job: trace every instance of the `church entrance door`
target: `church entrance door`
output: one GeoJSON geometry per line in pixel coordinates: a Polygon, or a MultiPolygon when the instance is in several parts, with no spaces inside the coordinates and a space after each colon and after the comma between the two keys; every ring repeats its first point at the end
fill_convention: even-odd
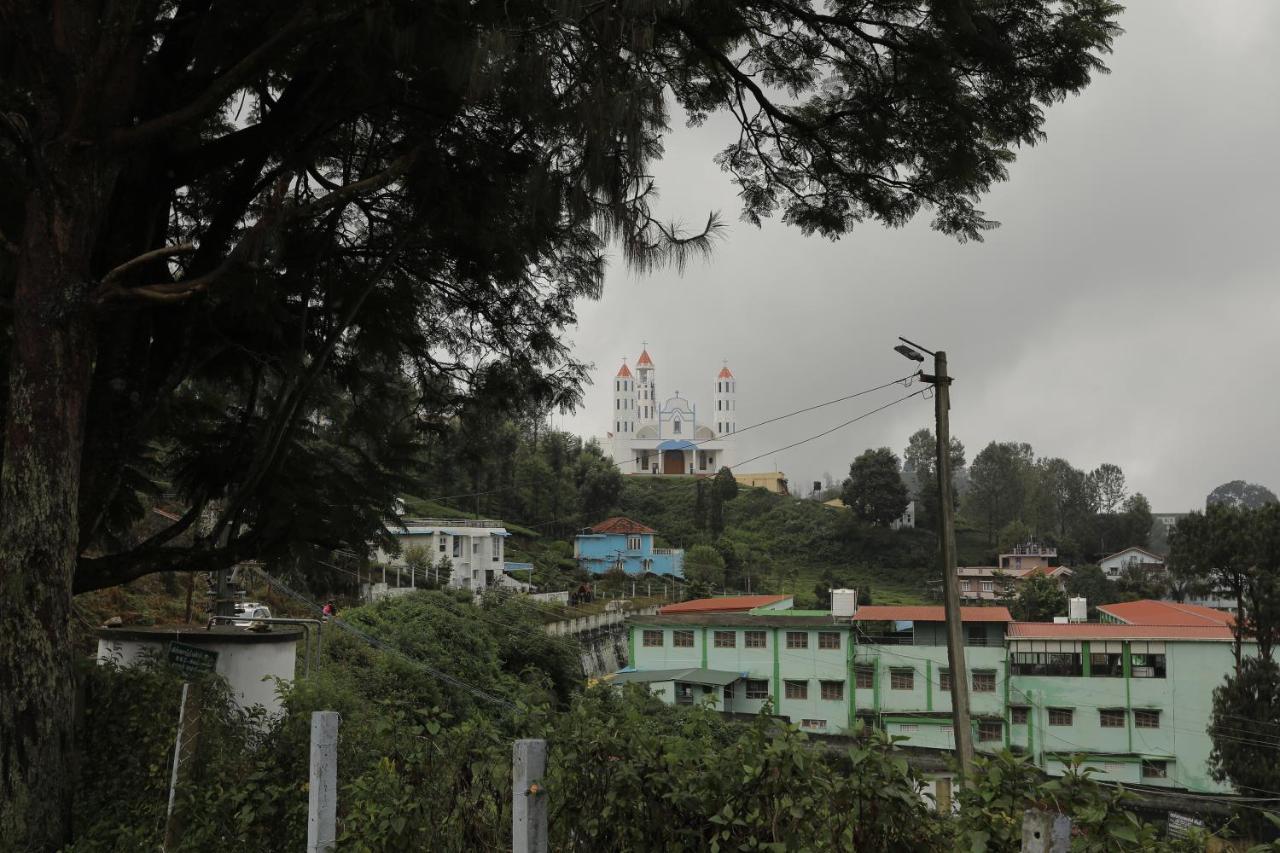
{"type": "Polygon", "coordinates": [[[669,450],[663,452],[663,462],[662,473],[670,475],[678,475],[686,473],[684,461],[684,452],[680,450],[669,450]]]}

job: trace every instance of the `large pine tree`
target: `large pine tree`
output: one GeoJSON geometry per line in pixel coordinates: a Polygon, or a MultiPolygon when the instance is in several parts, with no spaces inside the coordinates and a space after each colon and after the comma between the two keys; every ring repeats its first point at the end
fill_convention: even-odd
{"type": "Polygon", "coordinates": [[[706,233],[677,234],[650,216],[648,165],[660,153],[669,97],[696,118],[725,109],[742,127],[721,155],[751,220],[777,213],[806,231],[836,236],[868,218],[896,226],[926,207],[940,231],[975,239],[990,225],[974,201],[1004,174],[1014,147],[1040,139],[1044,106],[1086,86],[1117,31],[1112,2],[930,0],[683,2],[334,0],[294,3],[192,0],[6,0],[0,3],[0,284],[5,328],[0,543],[0,835],[20,849],[54,849],[68,838],[71,659],[67,625],[72,594],[159,571],[208,569],[306,546],[361,545],[377,533],[395,487],[394,471],[422,428],[449,417],[474,391],[515,388],[547,405],[572,402],[582,377],[557,335],[574,317],[574,300],[599,293],[604,246],[614,240],[634,265],[676,262],[707,247],[706,233]],[[168,492],[186,511],[172,527],[140,540],[132,532],[153,491],[168,492]],[[210,508],[215,522],[191,544],[186,538],[210,508]]]}

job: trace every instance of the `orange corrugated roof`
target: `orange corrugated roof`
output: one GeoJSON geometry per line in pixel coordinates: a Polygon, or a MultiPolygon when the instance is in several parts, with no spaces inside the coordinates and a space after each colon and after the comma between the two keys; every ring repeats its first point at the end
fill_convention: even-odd
{"type": "Polygon", "coordinates": [[[1234,617],[1228,613],[1199,605],[1185,604],[1147,599],[1137,601],[1099,605],[1098,610],[1105,612],[1122,622],[1132,625],[1158,625],[1162,626],[1179,625],[1188,626],[1211,625],[1224,625],[1229,627],[1234,624],[1234,617]]]}
{"type": "MultiPolygon", "coordinates": [[[[792,597],[784,595],[745,595],[698,599],[665,606],[659,609],[658,614],[713,612],[724,612],[747,611],[757,607],[768,606],[792,597]]],[[[780,611],[783,615],[787,611],[780,611]]]]}
{"type": "Polygon", "coordinates": [[[625,361],[616,375],[616,377],[621,378],[630,378],[632,375],[628,367],[625,361]]]}
{"type": "Polygon", "coordinates": [[[734,378],[732,373],[727,366],[723,366],[717,377],[719,379],[730,379],[734,378]]]}
{"type": "Polygon", "coordinates": [[[641,354],[637,362],[638,366],[653,365],[651,358],[646,349],[644,349],[641,354]]]}
{"type": "Polygon", "coordinates": [[[611,517],[591,527],[590,530],[596,533],[632,534],[655,534],[655,530],[625,517],[611,517]]]}
{"type": "MultiPolygon", "coordinates": [[[[883,606],[869,605],[858,608],[854,619],[860,621],[898,621],[941,622],[945,621],[945,609],[941,606],[883,606]]],[[[1011,622],[1013,618],[1006,607],[961,607],[961,622],[1011,622]]]]}
{"type": "Polygon", "coordinates": [[[1099,623],[1013,623],[1009,628],[1008,637],[1015,639],[1115,639],[1228,640],[1233,639],[1232,629],[1224,625],[1134,625],[1099,623]]]}
{"type": "Polygon", "coordinates": [[[1021,577],[1026,577],[1033,574],[1043,574],[1047,576],[1052,576],[1055,572],[1064,571],[1068,573],[1073,573],[1069,567],[1057,566],[1036,566],[1025,570],[1021,577]]]}

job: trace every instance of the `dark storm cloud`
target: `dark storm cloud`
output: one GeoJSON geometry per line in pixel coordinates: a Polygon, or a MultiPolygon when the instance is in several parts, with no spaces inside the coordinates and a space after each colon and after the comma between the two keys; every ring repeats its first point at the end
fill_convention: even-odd
{"type": "MultiPolygon", "coordinates": [[[[560,424],[588,436],[602,434],[609,420],[610,378],[624,355],[634,360],[646,339],[657,365],[660,396],[680,391],[705,407],[723,358],[739,377],[739,423],[744,425],[900,376],[909,364],[891,351],[897,333],[949,351],[955,375],[953,430],[974,454],[990,439],[1029,441],[1039,454],[1065,457],[1081,468],[1114,461],[1159,512],[1193,508],[1217,483],[1241,477],[1280,489],[1280,454],[1273,449],[1280,406],[1272,392],[1280,334],[1280,243],[1275,202],[1280,192],[1280,5],[1269,0],[1204,3],[1146,0],[1130,4],[1110,67],[1082,96],[1049,108],[1046,143],[1020,153],[1009,180],[983,200],[982,208],[1004,224],[981,245],[962,245],[927,229],[927,217],[897,232],[870,225],[833,244],[771,221],[761,230],[735,221],[709,264],[637,278],[615,264],[600,302],[582,305],[576,354],[598,366],[586,408],[560,424]]],[[[673,133],[658,172],[664,214],[697,222],[711,208],[736,216],[735,190],[710,160],[731,133],[725,122],[673,133]]],[[[917,399],[775,458],[795,483],[844,474],[851,458],[867,446],[888,445],[900,453],[910,432],[932,422],[931,404],[917,399]]],[[[738,459],[793,442],[892,398],[890,390],[742,435],[738,459]]],[[[772,470],[770,457],[747,467],[772,470]]]]}

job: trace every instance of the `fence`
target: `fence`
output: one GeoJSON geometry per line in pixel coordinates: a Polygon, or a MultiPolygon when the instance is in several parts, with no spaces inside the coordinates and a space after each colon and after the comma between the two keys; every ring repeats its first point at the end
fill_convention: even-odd
{"type": "Polygon", "coordinates": [[[630,616],[637,615],[649,615],[657,612],[659,608],[656,605],[629,611],[606,612],[550,623],[544,629],[553,636],[561,636],[582,633],[622,623],[630,616]]]}
{"type": "MultiPolygon", "coordinates": [[[[512,753],[512,853],[547,853],[549,846],[549,801],[552,794],[546,789],[544,780],[547,766],[547,742],[542,739],[522,739],[514,741],[512,753]]],[[[308,826],[307,853],[332,853],[336,849],[337,783],[337,747],[340,719],[336,712],[318,711],[312,713],[311,728],[310,774],[308,790],[308,826]]],[[[1068,853],[1071,840],[1071,820],[1064,815],[1030,809],[1023,816],[1021,850],[1025,853],[1068,853]]]]}

